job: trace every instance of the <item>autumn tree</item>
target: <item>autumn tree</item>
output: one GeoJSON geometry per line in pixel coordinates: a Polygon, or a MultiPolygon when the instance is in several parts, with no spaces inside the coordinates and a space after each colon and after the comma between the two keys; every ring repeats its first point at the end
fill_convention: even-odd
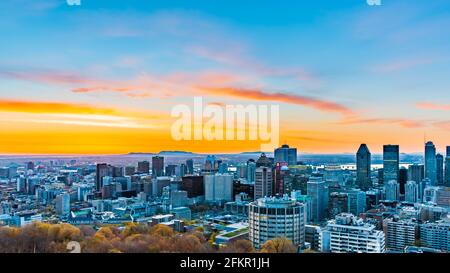
{"type": "Polygon", "coordinates": [[[283,237],[279,237],[281,238],[275,238],[264,243],[262,247],[260,252],[263,253],[295,253],[297,252],[297,248],[293,245],[292,241],[287,238],[283,237]]]}

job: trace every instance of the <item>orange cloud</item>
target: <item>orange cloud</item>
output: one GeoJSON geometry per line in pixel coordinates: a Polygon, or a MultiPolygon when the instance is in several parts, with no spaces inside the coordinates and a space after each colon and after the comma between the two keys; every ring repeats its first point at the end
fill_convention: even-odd
{"type": "Polygon", "coordinates": [[[340,104],[319,99],[315,98],[291,94],[276,92],[278,93],[268,93],[264,91],[260,90],[252,89],[243,89],[231,87],[220,88],[202,87],[197,87],[202,91],[210,95],[214,95],[229,96],[251,100],[266,101],[280,102],[305,106],[314,108],[315,109],[328,112],[334,112],[342,114],[346,116],[354,115],[354,112],[349,108],[340,104]]]}
{"type": "Polygon", "coordinates": [[[428,102],[424,102],[422,103],[417,103],[416,106],[417,108],[422,109],[433,110],[437,110],[450,111],[450,104],[439,104],[428,102]]]}
{"type": "Polygon", "coordinates": [[[7,112],[37,113],[64,113],[87,114],[106,114],[110,115],[117,114],[116,110],[105,108],[99,108],[84,104],[80,104],[57,102],[49,102],[27,101],[12,100],[0,99],[0,111],[7,112]]]}

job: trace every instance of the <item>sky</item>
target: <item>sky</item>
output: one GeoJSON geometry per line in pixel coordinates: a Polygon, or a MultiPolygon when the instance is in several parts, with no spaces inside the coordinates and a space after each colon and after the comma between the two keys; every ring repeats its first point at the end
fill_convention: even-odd
{"type": "Polygon", "coordinates": [[[176,118],[170,115],[173,107],[180,104],[193,105],[193,96],[202,97],[206,105],[280,105],[280,142],[297,147],[300,153],[355,153],[361,143],[366,143],[373,154],[381,152],[383,144],[399,144],[402,153],[422,152],[424,140],[432,140],[441,153],[450,142],[450,2],[446,0],[382,0],[380,6],[370,6],[363,0],[281,0],[276,1],[198,0],[81,0],[81,6],[70,6],[63,0],[9,0],[0,3],[0,154],[118,154],[132,152],[157,152],[163,150],[182,150],[203,153],[229,153],[260,150],[261,141],[242,140],[238,141],[177,141],[172,138],[170,129],[176,118]]]}

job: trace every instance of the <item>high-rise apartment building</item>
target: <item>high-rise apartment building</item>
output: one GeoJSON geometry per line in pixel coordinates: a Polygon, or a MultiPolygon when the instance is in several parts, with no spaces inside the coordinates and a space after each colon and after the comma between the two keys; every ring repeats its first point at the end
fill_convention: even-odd
{"type": "Polygon", "coordinates": [[[343,253],[381,253],[385,252],[385,236],[383,232],[384,231],[376,230],[374,225],[366,223],[361,219],[354,216],[354,215],[347,213],[343,213],[335,217],[335,219],[329,221],[326,227],[321,230],[319,242],[319,248],[322,252],[343,253]]]}
{"type": "Polygon", "coordinates": [[[450,252],[450,222],[447,218],[446,220],[441,220],[434,222],[430,222],[424,223],[420,225],[420,235],[421,243],[423,246],[443,251],[450,252]]]}
{"type": "Polygon", "coordinates": [[[257,167],[255,171],[255,179],[254,196],[254,200],[257,200],[259,198],[272,196],[273,183],[273,179],[272,168],[268,167],[257,167]]]}
{"type": "Polygon", "coordinates": [[[300,203],[293,199],[289,198],[286,195],[282,197],[273,197],[261,198],[249,204],[249,239],[255,248],[259,249],[268,240],[279,237],[285,237],[292,241],[293,244],[300,247],[304,245],[305,239],[306,210],[304,204],[300,203]]]}
{"type": "Polygon", "coordinates": [[[388,250],[401,251],[403,252],[406,246],[414,246],[419,235],[419,226],[417,222],[413,219],[401,220],[397,218],[389,218],[384,220],[383,226],[386,236],[386,247],[388,250]]]}

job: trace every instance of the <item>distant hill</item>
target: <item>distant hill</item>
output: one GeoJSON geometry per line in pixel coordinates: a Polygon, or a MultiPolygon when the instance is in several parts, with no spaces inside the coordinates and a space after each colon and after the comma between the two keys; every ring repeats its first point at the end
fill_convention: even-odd
{"type": "Polygon", "coordinates": [[[183,151],[160,151],[159,154],[162,155],[192,155],[195,153],[183,151]]]}

